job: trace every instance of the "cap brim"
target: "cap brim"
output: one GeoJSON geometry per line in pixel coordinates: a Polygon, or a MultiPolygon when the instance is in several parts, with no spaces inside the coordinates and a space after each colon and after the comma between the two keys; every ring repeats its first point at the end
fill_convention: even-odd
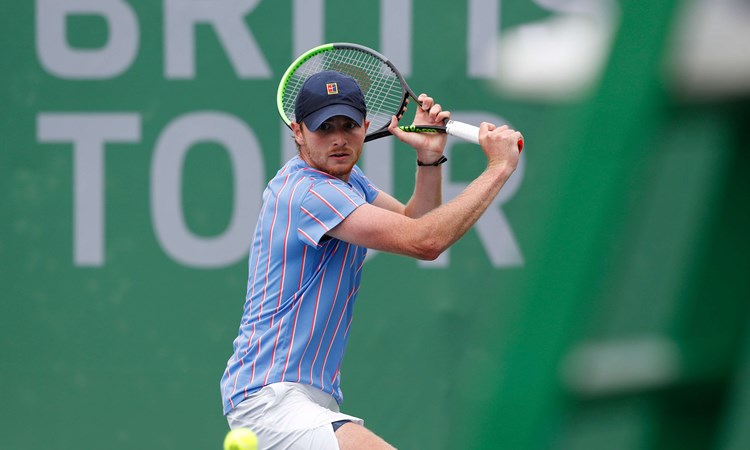
{"type": "Polygon", "coordinates": [[[310,131],[314,131],[318,130],[322,123],[334,116],[344,116],[351,119],[361,126],[365,115],[363,112],[352,106],[343,104],[336,104],[332,105],[329,105],[309,114],[302,120],[310,131]]]}

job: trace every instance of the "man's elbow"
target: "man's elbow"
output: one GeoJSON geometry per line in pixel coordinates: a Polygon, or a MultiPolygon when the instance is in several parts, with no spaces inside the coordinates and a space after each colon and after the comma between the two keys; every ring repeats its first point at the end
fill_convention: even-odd
{"type": "Polygon", "coordinates": [[[443,245],[436,239],[430,237],[430,238],[425,239],[416,246],[415,247],[415,252],[413,256],[419,260],[432,261],[438,258],[447,248],[447,246],[443,245]]]}

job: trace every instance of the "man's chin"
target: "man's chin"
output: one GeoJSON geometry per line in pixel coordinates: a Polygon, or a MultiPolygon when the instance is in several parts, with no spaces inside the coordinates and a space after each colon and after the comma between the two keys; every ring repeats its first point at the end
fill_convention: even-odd
{"type": "Polygon", "coordinates": [[[335,177],[340,178],[344,177],[348,178],[353,168],[354,164],[355,163],[349,162],[345,163],[341,163],[330,165],[327,171],[327,173],[335,177]]]}

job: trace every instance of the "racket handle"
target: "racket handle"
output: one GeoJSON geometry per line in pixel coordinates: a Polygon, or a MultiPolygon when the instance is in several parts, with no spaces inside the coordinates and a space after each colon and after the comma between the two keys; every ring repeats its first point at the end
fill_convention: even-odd
{"type": "MultiPolygon", "coordinates": [[[[460,138],[472,143],[479,144],[479,128],[475,126],[461,122],[450,120],[445,125],[447,134],[460,138]]],[[[518,144],[519,154],[523,149],[524,144],[523,140],[519,140],[518,144]]]]}
{"type": "Polygon", "coordinates": [[[451,135],[475,144],[479,144],[479,128],[475,126],[461,122],[450,120],[445,125],[447,134],[451,135]]]}

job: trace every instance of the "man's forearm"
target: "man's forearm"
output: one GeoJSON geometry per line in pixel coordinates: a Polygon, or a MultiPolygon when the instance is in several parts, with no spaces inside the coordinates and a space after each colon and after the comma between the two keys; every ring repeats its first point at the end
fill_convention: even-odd
{"type": "Polygon", "coordinates": [[[406,206],[405,215],[411,218],[418,218],[438,207],[442,204],[442,168],[439,166],[418,166],[415,178],[415,186],[411,197],[406,206]]]}
{"type": "Polygon", "coordinates": [[[478,177],[460,194],[456,198],[424,215],[420,220],[430,240],[435,252],[441,253],[459,239],[476,223],[492,202],[514,170],[506,165],[498,167],[489,167],[478,177]]]}

